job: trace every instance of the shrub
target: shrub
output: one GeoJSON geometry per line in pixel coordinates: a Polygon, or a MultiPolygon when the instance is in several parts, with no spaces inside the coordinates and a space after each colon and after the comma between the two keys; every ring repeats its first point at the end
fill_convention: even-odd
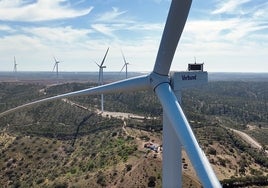
{"type": "Polygon", "coordinates": [[[68,188],[68,183],[66,182],[57,182],[55,183],[54,183],[53,187],[56,188],[68,188]]]}
{"type": "Polygon", "coordinates": [[[127,172],[131,170],[132,169],[132,165],[131,164],[127,164],[126,167],[127,172]]]}
{"type": "Polygon", "coordinates": [[[149,178],[148,187],[155,187],[156,183],[155,184],[156,178],[157,177],[151,176],[149,178]]]}
{"type": "Polygon", "coordinates": [[[36,181],[37,184],[40,184],[44,182],[45,180],[42,176],[40,179],[39,177],[36,181]]]}
{"type": "Polygon", "coordinates": [[[208,154],[212,155],[216,155],[217,153],[215,149],[211,147],[209,147],[208,150],[208,154]]]}
{"type": "Polygon", "coordinates": [[[104,174],[102,172],[98,172],[97,179],[97,183],[101,185],[102,186],[106,186],[106,180],[104,174]]]}

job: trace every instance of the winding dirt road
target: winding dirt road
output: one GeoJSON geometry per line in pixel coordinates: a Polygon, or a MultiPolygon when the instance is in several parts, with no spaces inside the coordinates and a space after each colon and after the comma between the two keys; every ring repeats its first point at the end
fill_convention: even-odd
{"type": "Polygon", "coordinates": [[[229,129],[231,130],[237,134],[245,141],[253,147],[260,150],[262,149],[262,145],[254,139],[247,134],[241,131],[233,129],[229,129]]]}
{"type": "MultiPolygon", "coordinates": [[[[246,142],[251,145],[251,147],[255,148],[261,151],[262,149],[263,151],[263,148],[261,144],[253,138],[247,134],[241,131],[229,128],[229,130],[233,131],[235,133],[241,137],[241,139],[242,139],[246,142]]],[[[265,150],[266,155],[268,156],[268,150],[265,150]]]]}

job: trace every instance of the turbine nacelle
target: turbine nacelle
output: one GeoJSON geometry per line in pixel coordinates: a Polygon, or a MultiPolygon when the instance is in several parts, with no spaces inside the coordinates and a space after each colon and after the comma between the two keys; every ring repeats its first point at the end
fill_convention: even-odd
{"type": "Polygon", "coordinates": [[[102,64],[102,66],[97,63],[96,64],[100,69],[105,68],[107,67],[105,66],[103,66],[102,64]]]}
{"type": "Polygon", "coordinates": [[[181,71],[179,72],[170,72],[171,84],[172,89],[175,91],[180,91],[185,88],[189,88],[198,87],[204,85],[208,83],[208,73],[205,71],[181,71]]]}

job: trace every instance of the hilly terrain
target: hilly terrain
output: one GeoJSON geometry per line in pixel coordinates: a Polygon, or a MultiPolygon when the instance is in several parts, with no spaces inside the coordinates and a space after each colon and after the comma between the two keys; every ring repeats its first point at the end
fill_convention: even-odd
{"type": "MultiPolygon", "coordinates": [[[[100,113],[100,96],[93,96],[75,97],[47,103],[23,110],[0,118],[0,169],[0,180],[2,187],[161,187],[162,147],[162,110],[158,100],[153,93],[146,91],[122,94],[105,95],[105,113],[100,113]],[[157,152],[144,146],[151,143],[158,148],[157,152]]],[[[268,139],[268,82],[260,81],[211,81],[207,86],[183,91],[182,106],[199,142],[217,175],[224,187],[263,187],[268,185],[268,158],[267,153],[268,139]],[[242,131],[256,140],[262,147],[257,149],[240,136],[236,131],[242,131]]],[[[31,101],[67,92],[95,86],[95,83],[87,82],[80,83],[74,82],[52,85],[47,85],[47,82],[22,82],[0,82],[0,113],[6,110],[31,101]]],[[[185,152],[183,152],[183,181],[184,187],[201,187],[185,152]]]]}

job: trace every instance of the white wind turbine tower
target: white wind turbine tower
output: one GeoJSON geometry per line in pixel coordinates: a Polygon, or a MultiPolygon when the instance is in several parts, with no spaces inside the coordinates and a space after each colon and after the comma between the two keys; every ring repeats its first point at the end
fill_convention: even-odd
{"type": "Polygon", "coordinates": [[[128,66],[129,64],[126,60],[122,50],[121,49],[121,53],[124,61],[124,64],[120,72],[122,72],[125,67],[125,75],[127,80],[128,76],[128,66]]]}
{"type": "MultiPolygon", "coordinates": [[[[107,54],[109,50],[109,47],[108,47],[105,54],[103,59],[100,65],[96,63],[99,68],[99,74],[98,83],[99,85],[103,85],[103,69],[107,67],[103,65],[106,58],[107,54]]],[[[105,111],[104,110],[104,101],[103,92],[101,95],[101,112],[105,111]]]]}
{"type": "Polygon", "coordinates": [[[163,107],[163,166],[163,187],[182,187],[181,176],[181,160],[180,156],[181,144],[185,150],[204,188],[217,188],[221,186],[204,153],[200,147],[177,99],[174,93],[175,86],[178,86],[177,79],[182,83],[187,85],[188,81],[198,79],[198,75],[190,75],[191,71],[188,75],[183,75],[176,78],[173,73],[169,75],[170,67],[182,32],[191,6],[191,0],[172,0],[162,37],[155,64],[153,71],[147,75],[131,78],[101,86],[86,89],[43,99],[22,105],[4,112],[0,114],[0,117],[20,109],[41,103],[72,96],[91,95],[96,95],[104,93],[108,93],[125,92],[141,90],[153,90],[158,97],[163,107]]]}
{"type": "Polygon", "coordinates": [[[58,68],[59,65],[57,65],[61,62],[57,60],[56,59],[54,56],[53,58],[55,62],[53,68],[53,72],[56,68],[56,72],[57,78],[58,80],[58,73],[59,69],[58,68]]]}

